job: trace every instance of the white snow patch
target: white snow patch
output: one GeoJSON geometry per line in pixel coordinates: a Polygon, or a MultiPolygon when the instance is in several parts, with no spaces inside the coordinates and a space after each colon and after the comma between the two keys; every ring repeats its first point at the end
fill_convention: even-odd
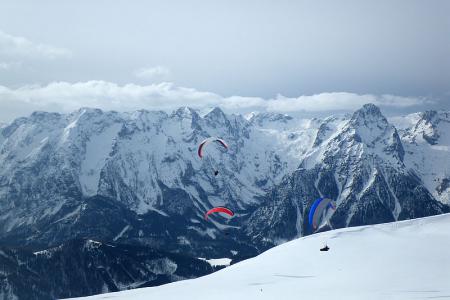
{"type": "Polygon", "coordinates": [[[148,209],[151,211],[154,211],[158,213],[163,216],[168,217],[169,217],[169,215],[163,211],[152,207],[148,209]]]}
{"type": "Polygon", "coordinates": [[[55,223],[57,223],[70,218],[74,216],[78,215],[82,207],[81,205],[79,206],[73,211],[67,214],[61,218],[54,222],[55,223]]]}
{"type": "Polygon", "coordinates": [[[124,233],[129,230],[131,226],[130,225],[126,225],[121,231],[118,235],[113,238],[113,241],[116,241],[123,236],[124,233]]]}
{"type": "Polygon", "coordinates": [[[214,267],[217,266],[229,266],[232,260],[233,259],[228,258],[224,258],[212,259],[198,258],[207,262],[212,266],[214,267]]]}
{"type": "Polygon", "coordinates": [[[83,161],[81,163],[81,169],[79,178],[82,190],[85,195],[91,196],[97,194],[98,185],[101,171],[111,151],[114,140],[122,125],[118,123],[115,123],[100,133],[101,134],[91,136],[86,146],[86,150],[83,161]]]}

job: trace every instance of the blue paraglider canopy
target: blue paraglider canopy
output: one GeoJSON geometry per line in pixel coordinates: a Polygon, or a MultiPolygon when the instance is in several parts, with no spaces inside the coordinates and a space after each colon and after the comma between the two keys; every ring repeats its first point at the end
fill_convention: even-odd
{"type": "Polygon", "coordinates": [[[310,210],[309,215],[309,223],[311,230],[317,230],[328,210],[331,209],[335,210],[336,206],[335,202],[330,199],[326,198],[318,198],[313,204],[310,210]]]}

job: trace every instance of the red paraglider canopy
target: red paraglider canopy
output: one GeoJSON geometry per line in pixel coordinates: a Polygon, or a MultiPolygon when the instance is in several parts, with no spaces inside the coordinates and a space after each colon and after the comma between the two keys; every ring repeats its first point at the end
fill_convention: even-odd
{"type": "Polygon", "coordinates": [[[203,147],[212,142],[216,142],[223,146],[223,147],[227,149],[228,147],[228,146],[224,140],[216,137],[210,137],[201,142],[198,148],[198,155],[201,159],[203,156],[203,147]]]}
{"type": "Polygon", "coordinates": [[[208,215],[212,213],[219,212],[224,213],[230,216],[233,216],[234,214],[234,212],[229,209],[225,207],[216,207],[211,209],[205,213],[205,220],[208,220],[208,215]]]}

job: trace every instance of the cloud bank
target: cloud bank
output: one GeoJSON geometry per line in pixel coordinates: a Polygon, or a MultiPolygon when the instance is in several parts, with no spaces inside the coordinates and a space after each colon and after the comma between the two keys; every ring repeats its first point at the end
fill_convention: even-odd
{"type": "Polygon", "coordinates": [[[41,58],[48,59],[52,59],[64,57],[70,57],[72,52],[67,49],[40,43],[35,43],[23,37],[14,36],[0,31],[0,59],[12,59],[10,58],[18,59],[41,58]]]}
{"type": "Polygon", "coordinates": [[[243,113],[251,111],[286,112],[318,112],[338,110],[354,110],[366,103],[370,102],[383,107],[403,108],[424,105],[433,101],[426,98],[406,97],[391,95],[382,95],[360,94],[341,92],[327,93],[289,98],[280,95],[272,99],[266,99],[258,97],[247,97],[237,96],[225,97],[215,93],[177,86],[172,83],[163,83],[144,85],[131,84],[119,85],[115,83],[104,81],[88,81],[75,83],[63,82],[56,82],[43,86],[26,86],[15,89],[0,85],[0,121],[9,121],[18,116],[22,116],[37,110],[64,112],[70,112],[81,107],[93,107],[105,110],[130,111],[141,109],[170,111],[181,106],[189,106],[200,110],[218,106],[226,111],[243,113]]]}

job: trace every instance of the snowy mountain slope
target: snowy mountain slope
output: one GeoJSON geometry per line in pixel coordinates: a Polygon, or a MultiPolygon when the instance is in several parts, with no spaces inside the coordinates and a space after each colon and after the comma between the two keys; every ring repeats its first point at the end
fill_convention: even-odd
{"type": "Polygon", "coordinates": [[[215,299],[363,299],[425,299],[450,297],[450,258],[447,250],[450,246],[450,214],[424,218],[414,220],[335,230],[300,238],[271,249],[256,257],[234,265],[210,275],[195,279],[182,281],[161,286],[87,297],[82,299],[201,299],[205,297],[211,297],[215,299]],[[318,251],[327,242],[330,248],[328,252],[318,251]]]}
{"type": "Polygon", "coordinates": [[[450,112],[444,112],[428,111],[423,113],[412,114],[395,120],[400,124],[396,125],[401,129],[401,137],[405,150],[405,164],[411,169],[416,171],[419,177],[423,180],[424,184],[434,197],[444,203],[450,204],[450,112]]]}
{"type": "Polygon", "coordinates": [[[247,235],[252,237],[255,242],[265,242],[272,245],[311,233],[307,221],[307,216],[313,201],[321,196],[337,200],[337,210],[326,218],[328,222],[323,224],[323,229],[372,224],[432,215],[448,212],[448,207],[435,200],[423,183],[404,163],[405,152],[396,129],[381,113],[375,105],[367,104],[357,110],[349,120],[338,123],[339,128],[335,130],[328,130],[328,126],[321,126],[317,134],[315,145],[307,154],[296,171],[286,176],[280,184],[275,186],[265,199],[265,203],[256,209],[249,218],[246,228],[247,235]]]}

